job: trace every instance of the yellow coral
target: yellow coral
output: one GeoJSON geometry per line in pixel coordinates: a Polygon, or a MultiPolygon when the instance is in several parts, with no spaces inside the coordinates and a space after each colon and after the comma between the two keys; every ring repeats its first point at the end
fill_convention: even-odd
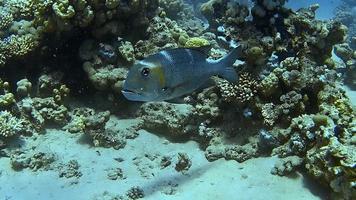
{"type": "Polygon", "coordinates": [[[210,45],[209,41],[203,38],[197,37],[191,37],[193,38],[189,38],[185,43],[184,47],[189,48],[201,47],[210,45]]]}
{"type": "Polygon", "coordinates": [[[10,105],[11,105],[16,102],[15,100],[15,96],[11,93],[7,93],[3,95],[0,95],[0,107],[6,107],[10,105]]]}
{"type": "Polygon", "coordinates": [[[69,94],[70,90],[67,86],[63,84],[63,86],[62,84],[58,90],[57,88],[53,89],[53,95],[55,102],[59,103],[60,102],[64,99],[63,98],[67,97],[69,94]]]}
{"type": "Polygon", "coordinates": [[[69,131],[70,133],[74,133],[83,132],[85,128],[85,116],[83,115],[78,115],[80,116],[73,117],[71,122],[64,127],[63,129],[69,131]]]}
{"type": "Polygon", "coordinates": [[[347,99],[343,98],[341,99],[339,99],[334,102],[334,104],[338,111],[342,114],[348,116],[352,116],[353,109],[352,108],[350,104],[347,99]]]}

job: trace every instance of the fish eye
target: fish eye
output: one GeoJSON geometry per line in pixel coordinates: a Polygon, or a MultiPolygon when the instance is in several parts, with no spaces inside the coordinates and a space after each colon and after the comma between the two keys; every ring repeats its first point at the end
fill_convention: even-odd
{"type": "Polygon", "coordinates": [[[150,71],[150,69],[148,68],[143,68],[141,71],[142,76],[147,77],[149,75],[150,71]]]}

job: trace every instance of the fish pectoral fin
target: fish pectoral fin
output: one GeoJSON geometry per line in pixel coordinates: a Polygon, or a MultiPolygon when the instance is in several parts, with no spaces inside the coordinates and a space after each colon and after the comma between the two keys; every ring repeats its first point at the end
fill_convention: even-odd
{"type": "Polygon", "coordinates": [[[185,103],[184,98],[182,97],[177,97],[172,99],[166,100],[166,102],[176,104],[181,104],[185,103]]]}
{"type": "Polygon", "coordinates": [[[181,83],[176,85],[171,88],[174,90],[174,91],[180,88],[183,88],[190,84],[190,82],[183,82],[181,83]]]}
{"type": "Polygon", "coordinates": [[[176,85],[163,87],[162,90],[164,90],[167,96],[169,96],[176,92],[178,90],[180,90],[184,88],[188,85],[189,85],[189,81],[188,83],[186,82],[182,82],[184,83],[180,83],[176,85]]]}
{"type": "Polygon", "coordinates": [[[178,84],[172,87],[165,87],[166,95],[174,98],[166,100],[166,102],[171,103],[180,104],[184,103],[184,97],[179,94],[183,92],[179,92],[180,90],[184,90],[184,89],[187,85],[187,83],[180,83],[182,84],[178,84]],[[175,96],[178,95],[180,96],[175,96]]]}

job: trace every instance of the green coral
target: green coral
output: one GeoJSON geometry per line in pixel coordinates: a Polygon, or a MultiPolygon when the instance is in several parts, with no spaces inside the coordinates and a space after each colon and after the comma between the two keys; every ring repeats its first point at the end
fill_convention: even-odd
{"type": "Polygon", "coordinates": [[[117,7],[118,5],[119,7],[120,1],[118,0],[105,0],[105,6],[110,9],[113,9],[117,7]]]}
{"type": "Polygon", "coordinates": [[[57,16],[61,18],[62,19],[68,19],[72,18],[75,14],[75,10],[73,6],[71,4],[70,6],[69,0],[62,0],[55,2],[52,6],[53,10],[57,16]]]}
{"type": "Polygon", "coordinates": [[[260,65],[264,64],[265,60],[267,59],[266,57],[266,53],[265,53],[263,48],[259,46],[253,46],[246,50],[246,61],[251,65],[260,65]]]}
{"type": "Polygon", "coordinates": [[[279,84],[279,80],[275,73],[271,73],[261,81],[259,90],[264,97],[268,97],[272,95],[273,94],[278,93],[280,87],[279,84]]]}

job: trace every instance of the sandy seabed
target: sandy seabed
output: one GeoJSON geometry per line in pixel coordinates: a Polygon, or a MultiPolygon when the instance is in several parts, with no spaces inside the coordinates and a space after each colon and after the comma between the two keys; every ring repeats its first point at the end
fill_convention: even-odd
{"type": "MultiPolygon", "coordinates": [[[[39,170],[34,172],[29,169],[14,171],[11,167],[9,158],[0,158],[0,200],[11,199],[19,200],[26,199],[46,200],[51,199],[109,199],[113,195],[124,195],[132,186],[137,186],[144,190],[144,199],[195,199],[199,200],[220,199],[275,199],[273,200],[284,199],[304,200],[323,199],[323,191],[319,188],[313,186],[317,185],[301,174],[296,173],[289,177],[280,177],[269,173],[277,159],[273,157],[257,158],[240,163],[221,159],[214,162],[208,162],[204,156],[204,151],[201,150],[196,142],[191,141],[183,143],[173,143],[164,138],[143,130],[139,130],[139,136],[133,140],[129,140],[125,148],[117,150],[110,148],[92,147],[82,136],[55,129],[47,129],[46,133],[34,137],[22,138],[23,148],[50,153],[56,155],[56,161],[50,165],[56,166],[74,159],[80,166],[78,170],[83,176],[70,178],[59,177],[59,169],[55,167],[47,171],[39,170]],[[187,172],[183,173],[175,171],[175,164],[178,153],[187,153],[193,164],[187,172]],[[122,169],[122,177],[115,180],[108,179],[111,170],[117,168],[122,169]],[[164,168],[160,164],[163,156],[172,157],[172,164],[164,168]]],[[[121,120],[114,118],[110,122],[123,128],[134,124],[137,120],[121,120]]]]}

